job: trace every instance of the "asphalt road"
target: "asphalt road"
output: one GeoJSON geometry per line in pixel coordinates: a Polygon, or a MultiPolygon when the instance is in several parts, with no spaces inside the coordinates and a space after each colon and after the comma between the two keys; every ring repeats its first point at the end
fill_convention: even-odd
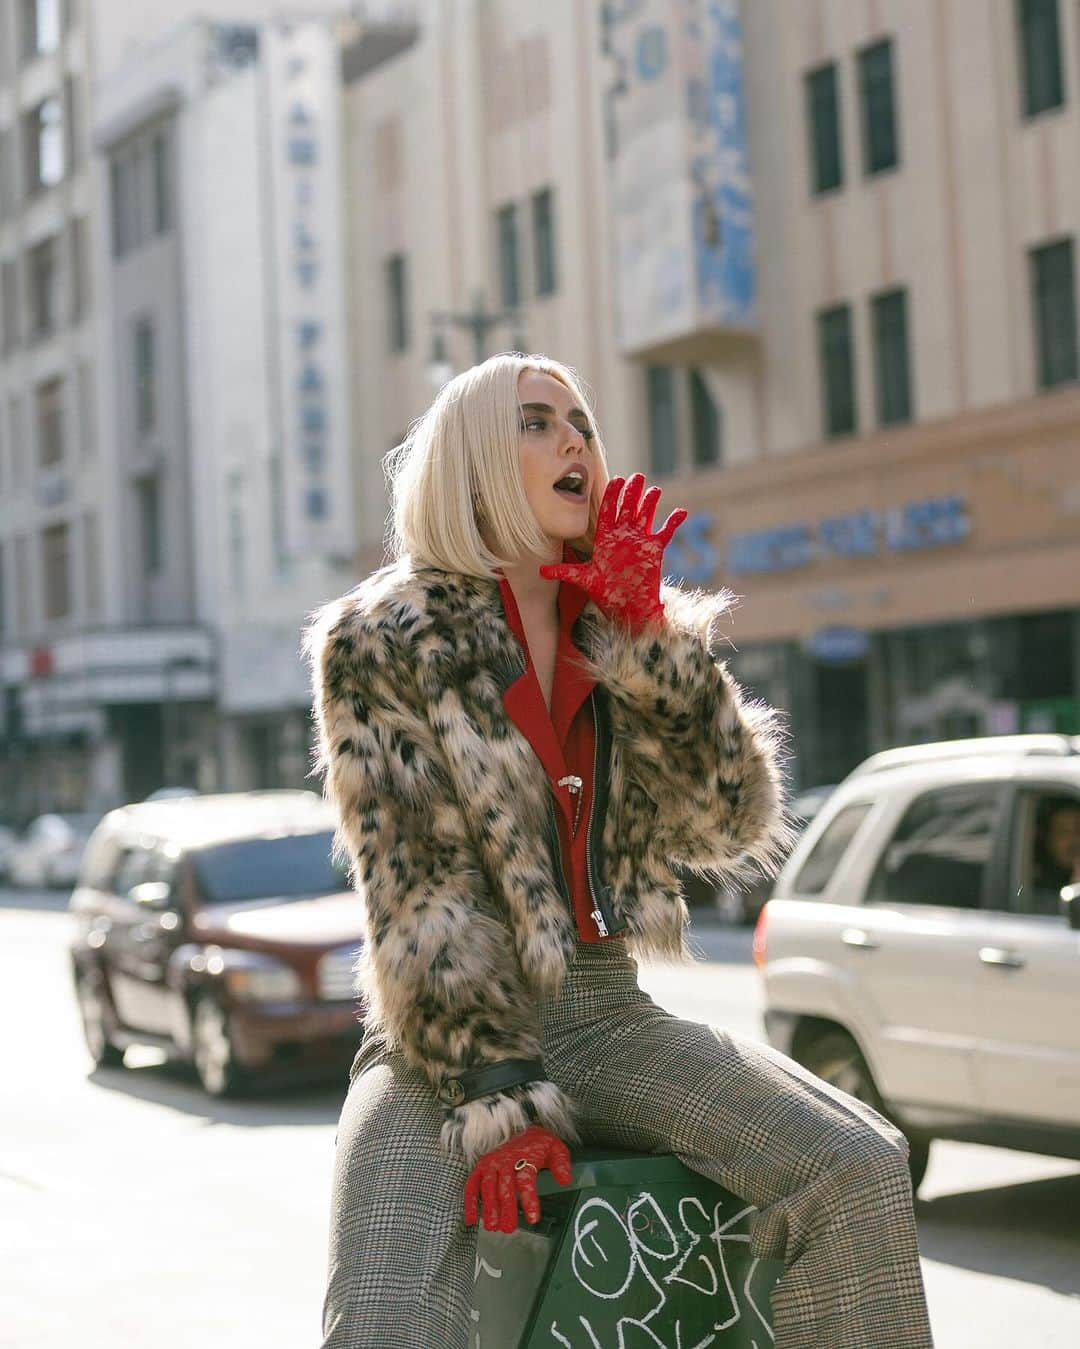
{"type": "MultiPolygon", "coordinates": [[[[5,1069],[0,1104],[0,1346],[4,1349],[216,1349],[307,1349],[318,1344],[333,1137],[342,1088],[294,1090],[234,1104],[216,1104],[200,1093],[187,1072],[131,1050],[127,1069],[89,1072],[68,980],[64,897],[0,892],[0,1017],[5,1069]]],[[[920,1239],[938,1349],[1071,1349],[1080,1343],[1080,1164],[957,1144],[936,1144],[918,1208],[920,1239]]],[[[759,992],[745,931],[709,928],[697,934],[708,960],[690,969],[655,966],[643,971],[643,982],[658,1000],[676,1013],[760,1036],[759,992]]]]}

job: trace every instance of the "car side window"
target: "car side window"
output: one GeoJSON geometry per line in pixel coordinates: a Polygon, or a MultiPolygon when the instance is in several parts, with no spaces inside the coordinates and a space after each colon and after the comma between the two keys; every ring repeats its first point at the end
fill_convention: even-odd
{"type": "Polygon", "coordinates": [[[127,896],[134,887],[148,879],[147,868],[153,853],[147,849],[136,845],[125,850],[117,867],[112,888],[117,895],[127,896]]]}
{"type": "Polygon", "coordinates": [[[1001,810],[1001,791],[996,785],[976,784],[929,792],[917,798],[909,806],[880,859],[867,892],[867,901],[874,902],[931,905],[973,909],[981,908],[1001,810]]]}
{"type": "Polygon", "coordinates": [[[1020,914],[1063,917],[1059,893],[1064,886],[1080,882],[1080,795],[1058,788],[1042,790],[1025,790],[1018,796],[1012,844],[1012,866],[1009,890],[1009,911],[1020,914]]]}
{"type": "Polygon", "coordinates": [[[842,808],[827,825],[810,852],[794,880],[793,889],[796,894],[815,895],[823,892],[840,862],[847,852],[871,806],[870,802],[857,802],[842,808]]]}

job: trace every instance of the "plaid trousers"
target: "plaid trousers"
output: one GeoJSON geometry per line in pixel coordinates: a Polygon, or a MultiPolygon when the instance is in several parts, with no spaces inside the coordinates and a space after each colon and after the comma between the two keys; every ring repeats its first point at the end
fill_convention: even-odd
{"type": "MultiPolygon", "coordinates": [[[[581,1136],[592,1144],[671,1154],[757,1208],[751,1229],[751,1254],[785,1262],[772,1296],[776,1349],[922,1349],[933,1346],[918,1255],[905,1138],[874,1109],[826,1083],[772,1048],[703,1024],[680,1020],[659,1008],[637,985],[637,965],[619,941],[579,945],[559,996],[540,1007],[548,1075],[578,1102],[581,1136]]],[[[437,1144],[442,1113],[423,1075],[373,1038],[358,1053],[337,1134],[323,1349],[468,1349],[476,1232],[462,1223],[465,1163],[440,1157],[437,1144]]]]}

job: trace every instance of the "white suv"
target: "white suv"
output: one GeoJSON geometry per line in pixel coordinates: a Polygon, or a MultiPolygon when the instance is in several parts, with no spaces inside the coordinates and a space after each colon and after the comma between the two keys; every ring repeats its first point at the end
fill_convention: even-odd
{"type": "Polygon", "coordinates": [[[913,1183],[922,1181],[932,1137],[968,1140],[1080,1159],[1080,883],[1080,738],[1027,735],[941,743],[884,752],[867,760],[838,787],[786,862],[755,932],[755,959],[765,980],[767,1034],[774,1046],[891,1117],[910,1139],[913,1183]]]}

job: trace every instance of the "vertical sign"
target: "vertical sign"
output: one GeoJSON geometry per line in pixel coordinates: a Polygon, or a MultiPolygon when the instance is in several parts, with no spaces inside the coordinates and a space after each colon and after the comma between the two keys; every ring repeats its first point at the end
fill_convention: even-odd
{"type": "Polygon", "coordinates": [[[743,51],[737,0],[624,0],[607,11],[605,37],[614,61],[615,78],[611,92],[613,202],[621,344],[630,351],[715,327],[751,328],[756,322],[751,186],[742,71],[743,51]]]}
{"type": "Polygon", "coordinates": [[[346,317],[341,208],[341,109],[337,52],[329,24],[317,20],[301,22],[278,21],[267,25],[264,42],[270,146],[281,416],[284,551],[291,556],[351,553],[353,541],[347,420],[346,317]]]}

